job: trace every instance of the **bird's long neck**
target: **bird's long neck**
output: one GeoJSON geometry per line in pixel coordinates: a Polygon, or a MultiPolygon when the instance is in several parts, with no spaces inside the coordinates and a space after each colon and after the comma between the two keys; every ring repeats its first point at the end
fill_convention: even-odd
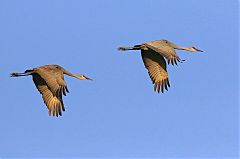
{"type": "Polygon", "coordinates": [[[70,72],[66,70],[63,70],[63,73],[70,76],[74,77],[79,79],[79,76],[70,72]]]}
{"type": "Polygon", "coordinates": [[[192,51],[192,47],[183,47],[175,45],[174,48],[180,50],[192,51]]]}

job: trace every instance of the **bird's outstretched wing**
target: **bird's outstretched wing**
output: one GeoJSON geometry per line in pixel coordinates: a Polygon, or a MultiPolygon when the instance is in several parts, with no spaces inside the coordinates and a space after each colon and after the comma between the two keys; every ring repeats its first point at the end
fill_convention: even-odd
{"type": "Polygon", "coordinates": [[[149,49],[154,51],[160,54],[166,58],[168,62],[168,65],[170,62],[173,66],[175,63],[177,66],[177,62],[181,62],[185,60],[181,60],[172,47],[168,46],[168,44],[163,41],[151,41],[153,42],[149,42],[142,44],[144,45],[149,49]]]}
{"type": "Polygon", "coordinates": [[[42,95],[42,97],[49,111],[49,115],[55,116],[55,114],[58,118],[58,115],[62,116],[62,111],[65,111],[64,104],[62,98],[62,94],[54,95],[51,91],[45,79],[40,76],[40,75],[36,73],[34,74],[33,75],[33,80],[38,90],[42,95]]]}
{"type": "Polygon", "coordinates": [[[62,94],[66,95],[66,92],[69,92],[67,88],[67,86],[63,78],[63,73],[59,72],[48,67],[43,67],[45,66],[37,68],[34,69],[33,80],[37,88],[42,95],[42,97],[45,103],[49,110],[49,115],[58,116],[58,115],[62,115],[62,111],[66,111],[65,110],[62,98],[62,94]]]}
{"type": "Polygon", "coordinates": [[[43,79],[44,79],[48,87],[54,96],[61,96],[59,95],[64,94],[66,97],[66,92],[69,92],[66,84],[64,80],[63,73],[56,70],[52,70],[47,67],[41,67],[34,69],[34,72],[38,74],[43,79]]]}
{"type": "Polygon", "coordinates": [[[163,56],[152,50],[141,50],[141,53],[144,64],[152,81],[154,85],[154,91],[156,91],[159,93],[161,89],[162,94],[164,92],[164,88],[166,91],[170,85],[168,78],[168,74],[166,68],[166,62],[163,56]]]}

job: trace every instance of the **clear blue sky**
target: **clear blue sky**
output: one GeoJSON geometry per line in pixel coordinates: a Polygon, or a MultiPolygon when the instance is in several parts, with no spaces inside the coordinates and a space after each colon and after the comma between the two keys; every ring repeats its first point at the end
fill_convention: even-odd
{"type": "Polygon", "coordinates": [[[195,158],[218,158],[222,157],[231,158],[238,157],[238,62],[238,1],[215,0],[207,1],[185,0],[180,1],[166,0],[117,0],[91,0],[87,1],[69,0],[1,0],[0,5],[0,67],[1,86],[0,137],[0,157],[120,157],[195,158]],[[138,51],[126,52],[119,52],[115,49],[119,46],[132,45],[158,39],[167,39],[179,45],[186,46],[194,46],[205,51],[204,53],[193,53],[178,51],[179,56],[187,61],[177,67],[168,66],[171,86],[170,90],[164,94],[155,93],[138,51]],[[31,77],[15,78],[10,78],[9,73],[14,71],[21,72],[27,69],[40,66],[47,64],[59,64],[71,72],[86,74],[95,81],[81,81],[66,76],[66,79],[70,92],[64,99],[66,111],[61,118],[48,117],[48,111],[32,81],[31,77]]]}

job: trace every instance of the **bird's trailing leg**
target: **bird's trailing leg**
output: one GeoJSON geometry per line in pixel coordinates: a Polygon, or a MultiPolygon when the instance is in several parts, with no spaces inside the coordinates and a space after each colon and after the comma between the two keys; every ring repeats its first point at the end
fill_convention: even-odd
{"type": "Polygon", "coordinates": [[[121,51],[134,50],[140,50],[141,49],[141,45],[136,45],[132,47],[119,47],[118,50],[121,51]]]}
{"type": "Polygon", "coordinates": [[[23,73],[15,73],[15,72],[10,74],[10,77],[16,77],[23,76],[27,76],[32,74],[32,70],[27,70],[23,73]]]}

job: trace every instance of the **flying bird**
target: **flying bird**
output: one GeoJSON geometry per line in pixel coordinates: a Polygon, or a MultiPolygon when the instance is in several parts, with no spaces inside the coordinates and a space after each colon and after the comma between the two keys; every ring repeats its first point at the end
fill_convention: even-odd
{"type": "Polygon", "coordinates": [[[83,80],[93,80],[83,75],[84,74],[78,75],[74,74],[66,70],[62,67],[58,65],[44,65],[46,66],[42,66],[28,70],[27,70],[23,73],[11,73],[10,76],[13,77],[25,76],[32,75],[32,79],[38,90],[41,93],[43,100],[47,107],[49,111],[49,115],[55,116],[55,114],[58,118],[58,115],[62,116],[62,111],[65,111],[64,102],[63,104],[62,94],[66,96],[66,92],[69,93],[69,91],[67,87],[67,85],[64,79],[64,74],[70,76],[83,80]]]}
{"type": "Polygon", "coordinates": [[[194,47],[184,47],[178,46],[167,40],[156,40],[154,41],[148,42],[138,45],[136,45],[132,47],[120,47],[117,49],[121,51],[134,50],[141,50],[141,54],[145,67],[148,71],[148,73],[154,85],[154,91],[160,92],[164,93],[164,90],[168,90],[170,86],[167,69],[165,58],[167,60],[168,64],[170,63],[173,65],[177,65],[179,61],[181,63],[186,60],[181,60],[179,56],[176,54],[175,49],[180,50],[184,50],[192,52],[204,52],[194,47]]]}

